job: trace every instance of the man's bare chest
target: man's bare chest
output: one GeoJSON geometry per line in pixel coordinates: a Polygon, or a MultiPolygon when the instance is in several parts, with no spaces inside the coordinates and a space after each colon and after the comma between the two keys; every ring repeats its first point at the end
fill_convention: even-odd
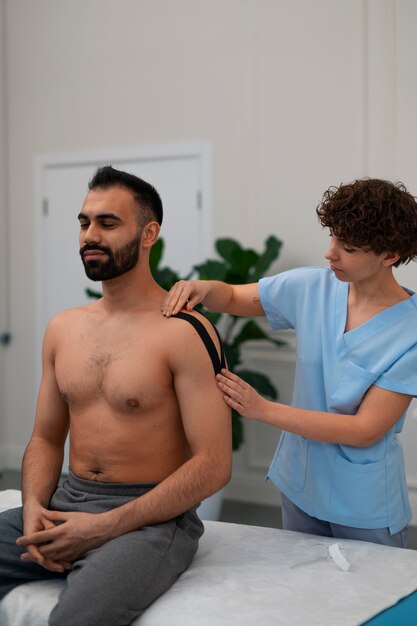
{"type": "Polygon", "coordinates": [[[152,410],[159,398],[173,394],[172,378],[167,363],[166,355],[162,344],[156,339],[152,339],[153,333],[121,331],[115,334],[98,329],[94,331],[90,329],[90,333],[81,331],[76,335],[71,332],[61,342],[55,358],[55,371],[60,393],[71,408],[82,407],[98,401],[103,401],[118,410],[141,411],[152,410]]]}

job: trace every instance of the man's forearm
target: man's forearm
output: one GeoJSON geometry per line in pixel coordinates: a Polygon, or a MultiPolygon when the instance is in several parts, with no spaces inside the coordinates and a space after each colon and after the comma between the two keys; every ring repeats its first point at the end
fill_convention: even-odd
{"type": "Polygon", "coordinates": [[[118,536],[144,526],[163,522],[176,517],[202,500],[220,489],[230,480],[231,464],[222,460],[215,461],[194,457],[146,494],[116,509],[104,514],[108,519],[110,538],[118,536]]]}
{"type": "Polygon", "coordinates": [[[51,496],[59,480],[61,472],[64,452],[62,446],[57,446],[41,438],[33,437],[26,448],[22,464],[22,494],[23,504],[29,501],[35,502],[45,507],[48,506],[51,496]]]}

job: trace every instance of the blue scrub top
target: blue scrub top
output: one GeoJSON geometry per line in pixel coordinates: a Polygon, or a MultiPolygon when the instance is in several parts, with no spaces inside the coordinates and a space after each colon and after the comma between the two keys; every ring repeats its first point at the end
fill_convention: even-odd
{"type": "MultiPolygon", "coordinates": [[[[262,304],[272,329],[295,328],[297,337],[296,370],[292,405],[300,408],[344,414],[355,414],[367,389],[373,384],[388,390],[417,396],[417,294],[379,313],[357,328],[345,333],[349,284],[338,280],[330,269],[310,267],[291,270],[259,281],[259,293],[262,304]]],[[[365,448],[314,441],[288,432],[283,433],[268,474],[276,486],[301,509],[312,516],[335,523],[361,528],[377,528],[388,527],[392,535],[404,528],[411,520],[402,449],[397,435],[402,431],[404,416],[377,443],[365,448]]]]}

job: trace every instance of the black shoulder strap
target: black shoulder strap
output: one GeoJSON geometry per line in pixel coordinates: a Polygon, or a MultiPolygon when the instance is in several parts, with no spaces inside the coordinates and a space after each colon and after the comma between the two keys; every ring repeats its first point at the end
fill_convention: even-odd
{"type": "Polygon", "coordinates": [[[173,317],[182,319],[189,322],[195,329],[201,338],[208,352],[212,362],[215,373],[219,373],[221,369],[226,367],[224,352],[221,338],[216,327],[213,324],[213,327],[219,340],[220,346],[220,357],[210,335],[201,321],[188,313],[180,312],[173,317]]]}

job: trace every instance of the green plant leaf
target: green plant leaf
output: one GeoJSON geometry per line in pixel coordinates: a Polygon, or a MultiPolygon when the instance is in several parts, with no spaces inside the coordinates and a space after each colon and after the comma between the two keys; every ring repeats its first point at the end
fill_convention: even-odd
{"type": "Polygon", "coordinates": [[[274,338],[265,333],[255,320],[249,320],[242,328],[238,335],[236,335],[231,343],[238,346],[242,344],[247,341],[256,340],[263,340],[268,341],[278,346],[282,346],[287,345],[285,341],[274,338]]]}
{"type": "Polygon", "coordinates": [[[248,283],[251,268],[257,263],[259,257],[256,252],[250,249],[241,250],[241,251],[235,255],[233,269],[234,272],[239,274],[241,278],[240,284],[248,283]]]}
{"type": "Polygon", "coordinates": [[[275,387],[267,376],[261,373],[249,370],[243,369],[235,372],[235,373],[254,388],[255,390],[263,396],[269,397],[270,399],[275,400],[278,398],[278,393],[275,387]]]}
{"type": "Polygon", "coordinates": [[[240,350],[235,346],[223,342],[223,345],[227,366],[228,369],[232,371],[241,363],[240,354],[240,350]]]}
{"type": "Polygon", "coordinates": [[[223,315],[222,313],[218,313],[210,311],[201,305],[197,305],[196,309],[200,311],[203,315],[209,319],[212,324],[216,326],[218,322],[219,322],[223,315]]]}
{"type": "Polygon", "coordinates": [[[233,270],[229,269],[227,272],[223,281],[229,284],[247,284],[248,282],[248,277],[249,279],[248,273],[243,272],[241,271],[237,272],[233,270]]]}
{"type": "Polygon", "coordinates": [[[254,320],[248,320],[244,325],[237,336],[234,338],[233,343],[234,345],[238,346],[247,341],[252,340],[269,340],[268,336],[260,327],[254,320]]]}
{"type": "Polygon", "coordinates": [[[194,269],[198,274],[199,279],[206,280],[215,280],[224,281],[227,274],[227,266],[222,262],[214,260],[209,260],[201,264],[194,266],[194,269]]]}
{"type": "Polygon", "coordinates": [[[282,245],[282,241],[272,235],[267,238],[265,245],[265,250],[259,258],[256,264],[251,273],[251,282],[257,282],[267,271],[273,262],[278,258],[282,245]]]}
{"type": "Polygon", "coordinates": [[[241,445],[244,441],[243,421],[240,415],[232,408],[232,449],[235,451],[239,449],[241,445]]]}
{"type": "Polygon", "coordinates": [[[85,291],[86,296],[90,298],[98,299],[102,297],[102,293],[101,293],[90,288],[86,288],[85,291]]]}
{"type": "Polygon", "coordinates": [[[215,247],[220,256],[227,261],[229,265],[233,266],[234,262],[233,263],[234,254],[242,249],[239,243],[233,239],[227,238],[222,238],[215,241],[215,247]]]}
{"type": "MultiPolygon", "coordinates": [[[[259,256],[254,250],[242,248],[239,243],[232,239],[220,239],[216,241],[216,248],[220,255],[226,260],[230,267],[230,273],[234,275],[231,281],[232,281],[236,284],[244,284],[248,282],[248,277],[250,269],[258,262],[259,256]]],[[[228,275],[227,280],[229,281],[230,277],[228,275]]]]}
{"type": "Polygon", "coordinates": [[[154,275],[153,275],[156,282],[165,290],[169,291],[172,286],[176,282],[180,279],[177,273],[173,270],[167,267],[160,269],[156,269],[154,275]]]}

